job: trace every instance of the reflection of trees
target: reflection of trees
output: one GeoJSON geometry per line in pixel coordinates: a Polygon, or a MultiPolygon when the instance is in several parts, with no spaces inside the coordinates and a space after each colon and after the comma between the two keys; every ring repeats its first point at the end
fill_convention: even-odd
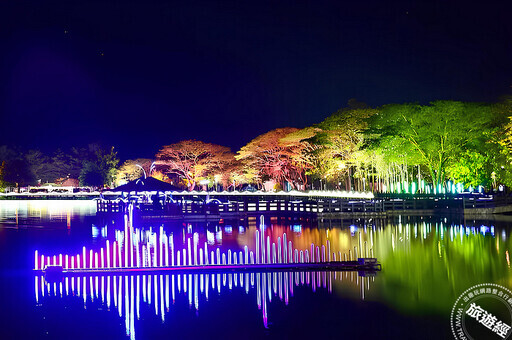
{"type": "Polygon", "coordinates": [[[401,310],[418,313],[426,313],[437,312],[448,313],[459,294],[474,284],[486,282],[498,283],[505,283],[510,276],[507,265],[505,252],[508,248],[508,241],[503,242],[500,238],[471,232],[467,236],[464,229],[461,237],[460,226],[451,226],[423,224],[407,224],[402,227],[398,226],[389,226],[383,230],[376,232],[375,254],[383,266],[383,271],[377,286],[381,288],[379,293],[386,301],[401,310]]]}
{"type": "MultiPolygon", "coordinates": [[[[443,224],[425,223],[389,224],[384,227],[379,219],[367,225],[366,230],[363,225],[358,224],[358,228],[343,227],[325,228],[310,228],[303,225],[299,232],[293,232],[293,228],[285,227],[278,221],[267,228],[266,235],[270,236],[271,242],[277,242],[277,237],[286,232],[289,239],[297,249],[309,249],[312,243],[320,246],[330,240],[332,252],[347,253],[356,246],[359,250],[366,240],[369,249],[373,248],[374,254],[382,265],[383,270],[377,276],[367,296],[369,300],[380,300],[404,312],[423,314],[439,313],[448,314],[458,296],[466,289],[475,284],[486,282],[508,285],[512,280],[508,267],[506,251],[510,251],[509,239],[503,240],[500,229],[493,237],[488,230],[485,236],[480,233],[480,229],[464,228],[462,238],[460,226],[447,226],[443,224]]],[[[247,228],[245,235],[238,235],[238,245],[252,244],[256,228],[247,228]]],[[[350,287],[356,284],[344,282],[350,287]]]]}

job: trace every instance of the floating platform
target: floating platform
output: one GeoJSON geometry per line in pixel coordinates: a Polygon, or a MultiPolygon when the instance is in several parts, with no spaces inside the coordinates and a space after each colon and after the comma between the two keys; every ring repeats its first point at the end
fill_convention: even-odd
{"type": "Polygon", "coordinates": [[[92,275],[97,276],[120,275],[148,275],[153,274],[157,275],[168,274],[187,274],[232,273],[274,272],[293,271],[359,271],[361,276],[370,276],[381,270],[381,265],[376,258],[360,258],[356,261],[343,261],[312,263],[282,263],[260,264],[242,264],[218,265],[167,266],[157,267],[127,267],[103,268],[66,269],[58,265],[53,265],[47,266],[43,269],[33,270],[36,275],[44,275],[48,280],[55,281],[63,277],[92,275]],[[361,275],[362,272],[370,275],[361,275]]]}

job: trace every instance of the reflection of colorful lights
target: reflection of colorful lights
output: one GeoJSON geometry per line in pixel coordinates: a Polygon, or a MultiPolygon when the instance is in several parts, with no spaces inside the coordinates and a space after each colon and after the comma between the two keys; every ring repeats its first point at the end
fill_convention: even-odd
{"type": "Polygon", "coordinates": [[[351,224],[350,229],[351,234],[353,234],[358,230],[357,226],[353,225],[352,226],[351,224]]]}
{"type": "MultiPolygon", "coordinates": [[[[113,303],[121,317],[125,319],[126,335],[135,338],[134,319],[140,319],[140,297],[149,304],[155,306],[155,311],[164,321],[170,305],[170,295],[174,305],[176,292],[185,294],[189,300],[189,304],[198,310],[202,294],[208,300],[210,281],[213,290],[221,291],[221,287],[233,290],[233,286],[244,288],[249,292],[249,285],[257,290],[257,304],[262,311],[264,326],[268,326],[268,304],[276,295],[287,304],[295,286],[311,286],[314,291],[322,286],[332,292],[332,281],[343,277],[355,279],[362,284],[361,295],[364,299],[364,291],[369,289],[370,279],[357,277],[357,273],[321,272],[304,272],[249,273],[183,274],[116,276],[112,274],[99,277],[65,277],[62,282],[49,283],[42,277],[36,277],[36,298],[38,302],[40,294],[67,295],[83,296],[84,303],[101,300],[109,309],[113,296],[113,303]]],[[[100,268],[183,266],[216,264],[231,265],[257,263],[263,264],[311,262],[325,262],[342,258],[342,253],[331,253],[330,241],[320,247],[311,242],[311,249],[295,249],[285,233],[276,235],[270,227],[264,228],[262,224],[255,232],[256,244],[251,246],[255,253],[245,244],[241,250],[229,249],[223,253],[219,247],[211,249],[208,242],[213,238],[222,241],[222,228],[214,233],[207,231],[206,242],[200,241],[198,233],[183,234],[184,240],[182,250],[175,247],[173,234],[167,235],[163,227],[146,230],[133,227],[131,218],[127,217],[123,229],[114,231],[114,239],[106,241],[105,247],[97,249],[90,249],[83,247],[80,254],[74,254],[45,256],[36,251],[34,257],[35,269],[42,269],[49,265],[60,265],[68,271],[83,268],[100,268]]]]}
{"type": "Polygon", "coordinates": [[[208,245],[214,245],[215,243],[215,237],[214,233],[213,233],[208,230],[206,232],[207,241],[208,245]]]}
{"type": "Polygon", "coordinates": [[[326,289],[331,294],[333,290],[333,282],[349,280],[360,286],[360,297],[364,300],[373,278],[359,277],[357,273],[339,272],[274,272],[272,273],[242,273],[238,274],[226,273],[204,274],[112,276],[91,277],[66,277],[62,282],[50,283],[42,276],[35,276],[35,299],[38,304],[41,297],[58,296],[62,298],[66,296],[72,296],[83,297],[84,308],[88,302],[93,303],[97,301],[116,311],[120,318],[124,318],[126,333],[131,339],[135,339],[135,320],[140,320],[141,300],[149,305],[154,305],[155,314],[160,316],[163,323],[170,313],[172,305],[176,304],[177,297],[181,294],[187,298],[189,307],[199,311],[201,302],[207,302],[213,293],[221,294],[224,290],[242,289],[247,294],[256,289],[256,303],[262,314],[263,325],[268,329],[268,304],[276,298],[288,305],[290,297],[294,296],[294,287],[311,287],[314,293],[318,289],[326,289]]]}
{"type": "Polygon", "coordinates": [[[480,228],[480,234],[481,232],[483,236],[484,234],[485,236],[486,232],[489,232],[490,228],[486,226],[482,225],[480,228]]]}
{"type": "MultiPolygon", "coordinates": [[[[115,230],[115,239],[111,248],[108,239],[105,247],[87,252],[86,246],[82,250],[82,270],[118,268],[157,268],[175,266],[175,257],[177,266],[220,265],[288,264],[299,263],[299,251],[303,260],[302,252],[305,252],[306,263],[318,263],[336,261],[341,261],[343,257],[341,251],[331,253],[331,243],[328,238],[325,245],[316,245],[312,242],[309,255],[307,249],[295,249],[291,240],[287,240],[286,232],[277,238],[277,243],[271,240],[272,228],[265,228],[263,215],[260,219],[260,226],[255,233],[255,255],[245,246],[245,257],[243,252],[229,249],[221,254],[219,247],[209,253],[208,246],[211,241],[211,234],[207,234],[207,241],[199,244],[199,233],[193,233],[191,238],[183,233],[183,249],[175,249],[173,234],[167,235],[162,224],[156,233],[152,229],[144,230],[133,227],[132,209],[130,205],[129,214],[124,215],[124,230],[115,230]],[[208,258],[212,258],[212,263],[208,263],[208,258]],[[253,262],[247,262],[249,258],[253,262]]],[[[55,255],[46,259],[41,254],[41,261],[36,254],[34,269],[44,270],[45,266],[60,266],[67,272],[76,273],[80,268],[80,255],[65,255],[59,254],[58,261],[55,255]]],[[[368,248],[367,241],[362,242],[361,234],[359,234],[359,247],[354,247],[354,253],[355,259],[373,254],[372,244],[368,248]]],[[[218,245],[222,244],[222,228],[214,234],[218,245]]],[[[186,229],[192,231],[190,224],[186,229]]],[[[228,229],[232,226],[225,226],[224,230],[228,229]]],[[[353,259],[349,251],[349,259],[353,259]]],[[[93,227],[97,234],[98,228],[93,227]]],[[[329,238],[328,230],[325,235],[329,238]]]]}
{"type": "Polygon", "coordinates": [[[96,202],[91,200],[5,200],[0,201],[0,220],[12,220],[17,224],[21,223],[25,220],[33,218],[52,221],[65,221],[68,229],[71,227],[71,216],[78,214],[85,216],[90,216],[96,214],[96,202]]]}
{"type": "Polygon", "coordinates": [[[222,231],[220,230],[216,232],[215,235],[215,239],[220,245],[222,242],[222,231]]]}

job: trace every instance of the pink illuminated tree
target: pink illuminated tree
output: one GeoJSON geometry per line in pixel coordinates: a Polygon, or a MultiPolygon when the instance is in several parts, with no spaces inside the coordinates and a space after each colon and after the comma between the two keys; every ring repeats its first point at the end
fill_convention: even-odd
{"type": "Polygon", "coordinates": [[[310,138],[312,134],[305,129],[301,130],[294,128],[287,127],[273,130],[257,137],[243,147],[237,153],[236,158],[244,162],[247,167],[254,169],[260,178],[273,180],[280,183],[287,181],[293,188],[307,185],[306,170],[312,166],[309,157],[309,149],[313,146],[304,140],[310,138]]]}
{"type": "Polygon", "coordinates": [[[228,147],[218,145],[194,140],[186,140],[171,145],[163,146],[156,155],[156,165],[158,170],[164,173],[176,175],[187,183],[188,190],[193,190],[197,182],[202,179],[214,176],[216,172],[221,172],[227,165],[234,161],[234,155],[228,147]]]}

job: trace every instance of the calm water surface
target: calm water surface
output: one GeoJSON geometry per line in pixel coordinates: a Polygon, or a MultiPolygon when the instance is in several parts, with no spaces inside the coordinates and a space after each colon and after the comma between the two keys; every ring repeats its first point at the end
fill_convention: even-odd
{"type": "MultiPolygon", "coordinates": [[[[35,249],[41,254],[80,254],[83,248],[97,250],[116,239],[116,235],[125,228],[122,220],[100,220],[95,217],[95,205],[91,202],[69,201],[0,201],[0,339],[81,339],[102,338],[119,339],[174,338],[178,339],[243,338],[390,338],[451,338],[449,318],[454,301],[466,289],[475,284],[489,282],[511,288],[509,225],[503,222],[471,221],[424,217],[413,218],[313,221],[302,219],[287,219],[265,216],[265,233],[273,243],[285,233],[296,249],[309,249],[311,244],[321,245],[330,240],[331,252],[347,254],[366,249],[382,262],[382,271],[375,277],[360,277],[355,273],[307,273],[118,276],[79,279],[47,284],[32,274],[35,249]]],[[[207,243],[210,250],[243,251],[245,246],[254,251],[259,218],[213,223],[137,222],[133,225],[143,233],[172,234],[177,251],[186,248],[188,240],[197,235],[199,244],[207,243]]]]}

